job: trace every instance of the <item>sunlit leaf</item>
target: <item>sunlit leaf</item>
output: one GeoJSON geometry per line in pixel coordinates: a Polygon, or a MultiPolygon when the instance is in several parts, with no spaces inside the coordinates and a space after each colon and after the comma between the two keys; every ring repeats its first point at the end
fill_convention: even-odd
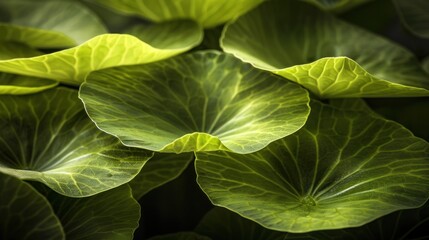
{"type": "Polygon", "coordinates": [[[0,137],[0,172],[15,176],[21,179],[28,179],[43,182],[55,191],[68,196],[78,197],[92,195],[118,186],[131,180],[140,170],[152,154],[146,151],[125,147],[115,138],[97,129],[87,116],[81,103],[77,97],[77,91],[60,88],[56,88],[32,95],[18,96],[0,96],[0,124],[2,131],[0,137]]]}
{"type": "Polygon", "coordinates": [[[46,239],[58,240],[65,239],[63,229],[60,222],[46,198],[39,193],[30,185],[16,178],[0,173],[0,235],[1,239],[18,239],[23,240],[46,239]]]}
{"type": "Polygon", "coordinates": [[[302,85],[317,95],[323,98],[381,97],[429,96],[429,77],[421,68],[416,58],[407,50],[389,41],[364,30],[336,19],[330,15],[302,2],[293,0],[268,1],[254,10],[242,16],[226,27],[220,43],[224,50],[257,67],[273,72],[302,85]]]}
{"type": "Polygon", "coordinates": [[[196,23],[189,21],[161,23],[160,27],[151,27],[150,30],[137,34],[140,38],[125,34],[105,34],[97,36],[82,44],[76,47],[52,53],[30,58],[19,58],[0,61],[0,71],[37,77],[51,79],[73,85],[77,85],[81,83],[87,75],[92,71],[115,66],[149,63],[170,57],[186,51],[199,44],[202,38],[202,30],[196,23]],[[157,46],[163,46],[159,49],[157,46]],[[152,34],[149,36],[144,34],[152,34]]]}
{"type": "MultiPolygon", "coordinates": [[[[0,72],[0,94],[25,94],[34,93],[48,89],[57,86],[58,82],[46,79],[13,74],[4,73],[0,72]]],[[[5,60],[15,58],[33,57],[34,56],[41,55],[42,53],[23,44],[16,43],[12,42],[0,42],[0,60],[5,60]]]]}
{"type": "Polygon", "coordinates": [[[270,144],[267,148],[255,153],[244,155],[219,151],[196,153],[196,168],[199,184],[214,204],[225,207],[270,229],[291,232],[305,232],[326,229],[334,229],[359,226],[396,210],[419,207],[429,198],[429,144],[423,140],[412,135],[407,129],[396,123],[363,111],[344,111],[314,101],[311,106],[312,110],[306,125],[296,133],[292,135],[270,144]]]}
{"type": "Polygon", "coordinates": [[[149,64],[135,66],[112,68],[92,73],[81,87],[80,94],[89,115],[100,129],[118,137],[125,145],[163,152],[181,152],[227,150],[239,153],[247,153],[260,150],[269,143],[297,131],[305,122],[309,112],[307,92],[297,85],[266,72],[253,68],[230,55],[214,51],[203,51],[181,56],[149,64]]]}
{"type": "Polygon", "coordinates": [[[175,1],[167,0],[95,0],[99,3],[126,14],[137,15],[151,20],[157,22],[179,19],[191,19],[206,27],[212,27],[228,21],[240,15],[261,3],[264,0],[237,0],[233,1],[227,0],[173,0],[175,1]]]}
{"type": "Polygon", "coordinates": [[[77,1],[40,1],[18,0],[3,0],[0,5],[5,16],[2,22],[0,22],[0,40],[7,41],[21,42],[34,47],[41,48],[59,48],[72,47],[82,43],[98,35],[106,33],[106,29],[95,14],[77,1]]]}
{"type": "Polygon", "coordinates": [[[179,176],[186,168],[189,164],[194,158],[194,155],[191,153],[177,154],[164,154],[158,153],[149,161],[148,161],[138,175],[129,183],[133,191],[133,195],[136,199],[140,199],[144,195],[153,189],[158,187],[168,182],[173,180],[179,176]]]}
{"type": "Polygon", "coordinates": [[[241,239],[264,240],[340,240],[348,239],[353,240],[362,240],[360,239],[373,240],[411,239],[415,240],[428,238],[428,235],[426,230],[429,225],[429,218],[428,203],[424,206],[417,209],[398,211],[385,216],[361,227],[332,230],[317,231],[306,233],[294,233],[280,232],[267,229],[252,221],[244,218],[235,213],[222,208],[215,208],[207,213],[196,228],[195,232],[209,237],[214,240],[230,240],[241,239]]]}

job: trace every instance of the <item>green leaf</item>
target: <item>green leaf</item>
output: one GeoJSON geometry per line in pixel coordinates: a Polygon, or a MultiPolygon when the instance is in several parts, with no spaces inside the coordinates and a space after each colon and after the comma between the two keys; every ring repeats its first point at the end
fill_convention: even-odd
{"type": "Polygon", "coordinates": [[[137,15],[148,19],[157,22],[179,19],[191,19],[197,22],[204,27],[209,28],[231,20],[256,6],[264,0],[237,0],[233,1],[227,0],[175,0],[174,2],[170,0],[96,0],[96,2],[126,14],[137,15]]]}
{"type": "Polygon", "coordinates": [[[203,35],[203,31],[194,21],[188,20],[177,20],[175,21],[169,21],[156,24],[142,24],[136,25],[124,31],[124,33],[132,35],[147,43],[151,44],[154,48],[161,49],[176,49],[189,48],[189,46],[194,46],[202,41],[203,35]]]}
{"type": "Polygon", "coordinates": [[[59,83],[51,80],[44,79],[25,76],[5,73],[0,73],[0,94],[14,94],[12,95],[29,94],[34,93],[46,90],[55,87],[59,83]]]}
{"type": "Polygon", "coordinates": [[[90,75],[81,87],[80,94],[89,115],[100,129],[117,137],[127,146],[143,148],[154,151],[179,153],[183,152],[225,150],[241,153],[257,152],[271,142],[293,133],[303,126],[309,113],[307,92],[296,84],[286,81],[269,73],[253,68],[230,55],[214,51],[203,51],[144,65],[113,68],[96,72],[90,75]]]}
{"type": "Polygon", "coordinates": [[[429,198],[429,144],[423,140],[414,136],[406,129],[397,123],[383,119],[369,112],[340,110],[317,102],[312,102],[310,116],[305,126],[295,134],[282,139],[271,144],[266,148],[256,153],[244,155],[219,151],[196,153],[196,168],[199,184],[215,205],[225,207],[270,229],[291,232],[303,232],[326,229],[334,229],[359,226],[396,210],[414,208],[422,205],[429,198]]]}
{"type": "Polygon", "coordinates": [[[112,9],[99,4],[93,0],[78,0],[82,3],[98,16],[110,33],[123,33],[123,31],[131,26],[140,23],[145,21],[139,18],[127,15],[122,14],[117,12],[112,9]]]}
{"type": "Polygon", "coordinates": [[[0,239],[18,239],[22,240],[45,239],[53,239],[51,240],[65,239],[63,230],[60,221],[54,213],[48,201],[30,185],[16,178],[0,173],[0,239]]]}
{"type": "Polygon", "coordinates": [[[211,237],[214,240],[233,240],[237,239],[268,240],[290,240],[294,239],[317,240],[342,240],[346,239],[355,240],[367,239],[380,240],[403,239],[426,239],[428,235],[426,230],[429,225],[429,204],[426,204],[422,207],[417,209],[398,211],[385,216],[361,227],[355,228],[349,228],[334,230],[317,231],[306,233],[288,233],[269,230],[252,221],[244,218],[235,213],[222,208],[215,208],[208,212],[197,226],[195,232],[211,237]]]}
{"type": "Polygon", "coordinates": [[[223,208],[215,207],[205,215],[197,226],[194,231],[198,233],[209,237],[214,240],[234,240],[241,239],[264,240],[284,240],[286,233],[269,230],[254,222],[244,218],[235,213],[223,208]]]}
{"type": "Polygon", "coordinates": [[[0,5],[7,16],[7,20],[0,23],[0,41],[10,41],[21,42],[37,48],[59,48],[72,47],[82,43],[96,36],[107,32],[105,28],[96,15],[83,5],[77,1],[40,1],[18,0],[3,0],[0,5]]]}
{"type": "Polygon", "coordinates": [[[211,240],[211,238],[192,232],[178,232],[180,233],[175,233],[157,236],[150,238],[150,240],[211,240]]]}
{"type": "Polygon", "coordinates": [[[429,13],[428,15],[429,9],[429,1],[425,0],[415,0],[411,1],[407,0],[393,0],[399,16],[404,26],[414,34],[420,37],[425,38],[429,38],[429,13]]]}
{"type": "Polygon", "coordinates": [[[138,203],[132,196],[130,187],[126,184],[117,188],[90,197],[82,198],[72,198],[61,196],[46,188],[38,188],[44,193],[51,203],[54,210],[61,222],[63,226],[67,240],[81,240],[85,239],[90,240],[96,239],[111,240],[125,240],[133,238],[133,234],[138,225],[140,217],[140,207],[138,203]]]}
{"type": "Polygon", "coordinates": [[[0,42],[0,60],[6,60],[16,58],[22,58],[33,57],[38,56],[43,54],[43,53],[39,51],[24,44],[13,42],[0,42]]]}
{"type": "Polygon", "coordinates": [[[357,27],[341,21],[307,4],[297,1],[285,0],[266,2],[254,10],[240,17],[234,22],[228,25],[224,31],[221,41],[221,45],[224,50],[257,67],[275,73],[300,84],[322,98],[379,97],[429,96],[428,75],[422,70],[418,61],[409,51],[385,39],[357,27]]]}
{"type": "MultiPolygon", "coordinates": [[[[188,21],[180,21],[180,23],[176,22],[162,23],[162,27],[155,27],[146,32],[155,35],[144,38],[154,40],[147,43],[133,36],[125,34],[106,34],[100,35],[76,47],[53,53],[30,58],[20,58],[0,61],[0,71],[37,77],[52,79],[68,84],[75,85],[82,83],[86,76],[92,71],[110,67],[125,65],[149,63],[170,57],[186,51],[199,44],[202,39],[202,29],[195,23],[188,21]],[[158,44],[165,48],[157,48],[158,44]],[[172,43],[172,46],[167,46],[167,43],[172,43]],[[172,31],[172,26],[177,28],[172,31]],[[177,26],[183,24],[180,28],[177,26]],[[164,36],[161,38],[155,36],[164,36]]],[[[143,38],[144,33],[138,36],[143,38]]]]}
{"type": "Polygon", "coordinates": [[[330,11],[339,12],[343,12],[348,10],[359,5],[373,0],[303,0],[309,2],[325,10],[330,11]]]}
{"type": "Polygon", "coordinates": [[[43,182],[55,191],[68,196],[79,197],[92,195],[116,187],[129,181],[135,177],[152,154],[146,151],[125,147],[115,138],[98,130],[94,124],[89,120],[81,103],[77,97],[77,91],[60,88],[45,91],[39,94],[22,96],[0,96],[0,125],[2,129],[0,137],[0,172],[15,176],[21,179],[28,179],[43,182]]]}
{"type": "Polygon", "coordinates": [[[190,162],[194,159],[194,155],[190,153],[179,154],[164,154],[158,153],[149,161],[148,161],[138,175],[129,183],[133,191],[133,196],[137,199],[139,199],[151,190],[156,188],[162,185],[175,179],[186,169],[190,162]]]}
{"type": "MultiPolygon", "coordinates": [[[[39,92],[56,86],[58,85],[58,82],[41,78],[37,78],[19,75],[4,73],[0,73],[0,94],[26,94],[39,92]]],[[[30,57],[35,56],[42,54],[42,53],[27,46],[22,44],[11,42],[0,42],[0,60],[16,58],[30,57]]]]}

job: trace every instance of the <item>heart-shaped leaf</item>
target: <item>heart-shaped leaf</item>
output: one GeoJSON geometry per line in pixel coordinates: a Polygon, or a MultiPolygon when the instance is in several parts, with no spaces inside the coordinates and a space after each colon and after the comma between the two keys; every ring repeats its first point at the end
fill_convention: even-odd
{"type": "Polygon", "coordinates": [[[51,240],[65,239],[63,229],[59,220],[54,213],[50,204],[45,197],[36,191],[31,185],[13,177],[0,173],[0,235],[1,239],[18,239],[22,240],[45,239],[53,239],[51,240]]]}
{"type": "Polygon", "coordinates": [[[19,58],[0,61],[0,71],[56,80],[67,84],[78,85],[83,82],[87,74],[93,71],[105,68],[116,66],[147,63],[156,61],[170,57],[186,51],[199,44],[202,38],[202,30],[195,22],[184,20],[179,22],[175,21],[166,23],[162,23],[158,26],[154,26],[142,33],[138,34],[140,38],[125,34],[105,34],[97,36],[82,44],[76,47],[40,56],[29,58],[19,58]],[[151,42],[143,42],[148,39],[151,42]]]}
{"type": "Polygon", "coordinates": [[[77,97],[77,91],[61,88],[44,91],[35,95],[15,96],[0,96],[0,124],[2,131],[0,135],[0,172],[15,176],[21,179],[28,179],[43,182],[55,191],[68,196],[79,197],[91,195],[116,187],[129,181],[135,177],[152,154],[146,151],[125,147],[115,138],[98,130],[94,124],[88,118],[81,103],[77,97]]]}
{"type": "Polygon", "coordinates": [[[305,122],[309,112],[307,92],[299,86],[266,72],[254,68],[230,55],[214,51],[203,51],[181,56],[149,64],[134,66],[113,68],[95,72],[89,76],[80,89],[80,97],[85,104],[87,112],[100,129],[118,137],[125,145],[163,152],[180,152],[226,150],[240,153],[256,152],[271,142],[297,131],[305,122]]]}
{"type": "Polygon", "coordinates": [[[77,1],[39,1],[17,0],[3,0],[0,4],[6,17],[0,24],[0,40],[7,41],[21,42],[37,48],[59,48],[72,47],[82,43],[98,35],[106,33],[107,31],[96,15],[83,5],[77,1]]]}
{"type": "Polygon", "coordinates": [[[137,15],[151,20],[157,22],[179,19],[191,19],[208,28],[224,23],[240,15],[259,4],[264,0],[237,0],[233,1],[227,0],[177,0],[173,1],[169,0],[95,0],[99,3],[106,6],[126,14],[137,15]]]}
{"type": "Polygon", "coordinates": [[[273,72],[300,84],[322,98],[383,97],[429,96],[429,76],[422,70],[418,61],[409,51],[389,41],[357,27],[341,21],[305,3],[294,0],[283,0],[281,1],[268,1],[252,11],[240,17],[234,22],[227,26],[221,40],[221,45],[224,50],[259,68],[273,72]]]}
{"type": "Polygon", "coordinates": [[[148,161],[140,172],[129,184],[133,191],[133,195],[136,199],[140,199],[142,197],[151,190],[156,188],[162,185],[175,179],[186,169],[190,162],[194,159],[194,155],[192,153],[174,154],[166,154],[156,153],[152,159],[148,161]]]}
{"type": "Polygon", "coordinates": [[[394,122],[383,119],[370,112],[360,111],[347,111],[319,103],[314,101],[311,106],[312,110],[306,125],[296,133],[271,144],[266,148],[256,153],[244,155],[219,151],[196,153],[196,168],[199,184],[215,205],[223,206],[270,229],[293,232],[304,232],[325,229],[333,229],[359,226],[396,210],[419,207],[429,198],[429,144],[423,140],[414,136],[406,129],[394,122]]]}

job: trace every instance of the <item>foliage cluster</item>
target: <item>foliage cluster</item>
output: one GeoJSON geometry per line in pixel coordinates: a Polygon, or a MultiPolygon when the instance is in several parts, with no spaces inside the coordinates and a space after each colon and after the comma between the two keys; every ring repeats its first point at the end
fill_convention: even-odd
{"type": "Polygon", "coordinates": [[[429,143],[429,2],[424,0],[74,0],[1,0],[0,5],[0,223],[0,239],[255,239],[268,240],[291,239],[426,239],[429,216],[429,143]]]}

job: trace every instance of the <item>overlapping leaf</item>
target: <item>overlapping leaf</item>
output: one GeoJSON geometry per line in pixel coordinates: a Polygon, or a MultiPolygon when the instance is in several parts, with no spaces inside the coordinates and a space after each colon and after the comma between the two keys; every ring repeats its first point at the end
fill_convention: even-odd
{"type": "MultiPolygon", "coordinates": [[[[57,86],[58,82],[46,79],[13,74],[3,73],[0,72],[0,94],[26,94],[33,93],[41,91],[57,86]]],[[[43,54],[42,53],[27,46],[22,44],[11,42],[1,42],[0,47],[0,60],[16,58],[30,57],[35,56],[43,54]]]]}
{"type": "Polygon", "coordinates": [[[140,207],[138,203],[132,196],[130,187],[127,184],[91,197],[81,198],[72,198],[61,196],[46,188],[38,188],[45,195],[52,205],[54,211],[60,220],[63,227],[66,238],[71,240],[84,239],[127,240],[133,238],[133,234],[138,225],[140,217],[140,207]]]}
{"type": "Polygon", "coordinates": [[[426,204],[422,207],[417,209],[399,211],[383,217],[361,227],[357,228],[350,228],[327,231],[320,231],[303,234],[287,234],[283,239],[289,239],[293,240],[302,239],[315,239],[320,240],[324,239],[341,240],[345,239],[356,240],[366,239],[371,240],[385,240],[398,239],[403,240],[407,239],[412,240],[427,239],[429,235],[426,230],[429,226],[429,217],[428,204],[426,204]]]}
{"type": "Polygon", "coordinates": [[[429,95],[429,77],[421,68],[419,62],[411,53],[399,46],[382,38],[357,27],[338,20],[327,14],[307,4],[292,0],[269,1],[241,17],[226,27],[221,43],[224,50],[260,68],[273,72],[300,84],[319,96],[325,98],[425,96],[429,95]]]}
{"type": "Polygon", "coordinates": [[[230,55],[212,51],[204,51],[181,56],[149,64],[134,66],[113,68],[95,72],[89,76],[81,88],[80,94],[89,115],[100,129],[118,137],[125,145],[163,152],[179,152],[228,150],[240,153],[247,153],[260,150],[269,143],[297,131],[305,122],[309,112],[307,92],[296,84],[286,81],[269,73],[253,68],[230,55]]]}
{"type": "Polygon", "coordinates": [[[425,0],[415,0],[411,1],[405,0],[393,0],[394,3],[403,23],[411,32],[420,37],[425,38],[429,38],[429,13],[428,15],[429,9],[429,1],[425,0]]]}
{"type": "Polygon", "coordinates": [[[21,179],[29,179],[43,182],[55,191],[68,196],[78,197],[92,195],[118,186],[131,180],[141,169],[146,161],[153,155],[146,151],[125,147],[115,138],[98,130],[94,124],[89,120],[77,95],[76,91],[59,88],[49,90],[35,95],[19,96],[0,96],[0,124],[2,131],[0,137],[0,172],[15,176],[21,179]]]}
{"type": "Polygon", "coordinates": [[[264,0],[237,0],[233,1],[225,0],[177,0],[173,1],[169,0],[95,0],[100,4],[104,5],[127,14],[137,15],[151,20],[157,22],[179,19],[191,19],[206,27],[212,27],[228,21],[238,16],[251,9],[262,2],[264,0]]]}
{"type": "Polygon", "coordinates": [[[358,240],[364,239],[371,240],[411,239],[426,239],[428,235],[426,230],[429,223],[428,208],[428,204],[422,207],[417,209],[398,211],[383,217],[361,227],[332,230],[318,231],[306,233],[292,233],[280,232],[267,229],[254,222],[244,218],[233,212],[220,208],[215,208],[207,213],[196,228],[195,232],[209,237],[214,240],[233,240],[237,239],[270,240],[299,240],[324,240],[328,239],[333,240],[345,240],[343,239],[358,240]]]}
{"type": "Polygon", "coordinates": [[[0,40],[7,41],[21,42],[34,47],[41,48],[61,48],[72,47],[82,43],[96,36],[107,32],[105,28],[96,15],[77,1],[40,1],[18,0],[3,0],[0,6],[6,19],[0,22],[0,40]]]}
{"type": "Polygon", "coordinates": [[[429,153],[429,144],[423,140],[414,136],[399,124],[385,120],[370,112],[341,110],[315,102],[311,106],[312,112],[305,126],[296,133],[273,143],[261,151],[246,155],[224,152],[208,152],[196,153],[196,168],[200,185],[215,205],[223,206],[257,222],[267,228],[280,231],[303,232],[325,229],[333,229],[359,226],[396,210],[418,207],[428,199],[429,153]]]}
{"type": "Polygon", "coordinates": [[[129,183],[133,191],[133,195],[136,199],[140,199],[144,195],[153,189],[158,187],[168,182],[173,180],[179,176],[186,168],[193,159],[194,155],[190,153],[178,154],[162,154],[158,153],[149,161],[148,161],[138,175],[129,183]]]}
{"type": "Polygon", "coordinates": [[[59,220],[54,213],[50,204],[47,200],[30,185],[16,178],[0,173],[0,235],[1,239],[18,239],[22,240],[45,239],[50,239],[54,240],[65,239],[63,229],[59,220]]]}
{"type": "Polygon", "coordinates": [[[82,44],[76,47],[40,56],[29,58],[19,58],[0,61],[0,71],[37,77],[51,79],[73,85],[78,85],[83,81],[87,74],[93,71],[105,68],[116,66],[147,63],[161,60],[186,51],[200,43],[202,38],[202,30],[196,23],[189,21],[172,21],[174,22],[163,23],[159,26],[152,27],[147,31],[138,35],[143,41],[136,37],[125,34],[105,34],[97,36],[82,44]]]}

